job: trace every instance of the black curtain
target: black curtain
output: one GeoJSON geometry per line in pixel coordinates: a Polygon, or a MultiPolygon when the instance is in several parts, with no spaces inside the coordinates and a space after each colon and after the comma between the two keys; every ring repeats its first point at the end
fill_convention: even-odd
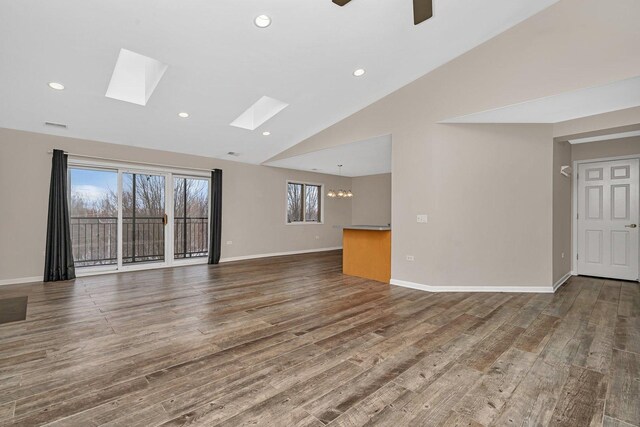
{"type": "Polygon", "coordinates": [[[44,278],[45,282],[75,279],[75,273],[70,230],[70,220],[67,193],[67,156],[62,150],[54,150],[53,152],[50,187],[47,230],[44,278]]]}
{"type": "Polygon", "coordinates": [[[217,169],[212,170],[211,179],[211,191],[210,234],[210,239],[208,264],[218,264],[221,256],[221,237],[222,215],[222,170],[217,169]]]}

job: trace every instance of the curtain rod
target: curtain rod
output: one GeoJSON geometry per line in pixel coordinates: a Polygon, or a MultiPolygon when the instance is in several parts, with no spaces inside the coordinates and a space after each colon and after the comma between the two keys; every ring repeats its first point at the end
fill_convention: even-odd
{"type": "MultiPolygon", "coordinates": [[[[86,155],[82,154],[70,153],[64,150],[64,154],[75,157],[79,157],[91,159],[108,161],[124,163],[144,165],[151,166],[155,166],[171,168],[176,169],[185,169],[197,171],[205,171],[210,172],[218,168],[205,169],[207,168],[198,168],[186,166],[179,166],[156,163],[143,162],[127,160],[94,156],[86,155]]],[[[53,150],[46,152],[49,154],[53,154],[53,150]]]]}

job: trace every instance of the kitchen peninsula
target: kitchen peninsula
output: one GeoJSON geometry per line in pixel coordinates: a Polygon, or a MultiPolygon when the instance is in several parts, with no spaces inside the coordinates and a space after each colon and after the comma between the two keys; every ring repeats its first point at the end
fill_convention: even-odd
{"type": "Polygon", "coordinates": [[[343,227],[343,273],[346,274],[370,279],[385,283],[389,283],[391,276],[391,228],[387,226],[356,225],[343,227]]]}

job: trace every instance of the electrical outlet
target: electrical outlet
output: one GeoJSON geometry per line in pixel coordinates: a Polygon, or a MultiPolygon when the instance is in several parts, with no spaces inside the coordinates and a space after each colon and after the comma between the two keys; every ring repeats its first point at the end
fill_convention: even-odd
{"type": "Polygon", "coordinates": [[[414,261],[414,256],[412,255],[406,255],[406,260],[412,262],[414,261]]]}
{"type": "Polygon", "coordinates": [[[563,258],[564,260],[565,255],[563,251],[561,254],[561,258],[563,258]]]}
{"type": "Polygon", "coordinates": [[[232,245],[233,242],[230,240],[225,242],[227,243],[225,244],[229,245],[232,245]]]}
{"type": "Polygon", "coordinates": [[[320,238],[320,236],[316,235],[315,238],[317,240],[321,239],[320,238]]]}
{"type": "Polygon", "coordinates": [[[426,223],[428,222],[428,218],[427,214],[418,214],[417,217],[417,223],[426,223]]]}

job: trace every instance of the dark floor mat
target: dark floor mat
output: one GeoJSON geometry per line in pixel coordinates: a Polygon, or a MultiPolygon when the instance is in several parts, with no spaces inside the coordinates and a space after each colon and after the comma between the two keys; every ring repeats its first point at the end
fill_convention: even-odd
{"type": "Polygon", "coordinates": [[[0,299],[0,324],[12,322],[25,320],[27,311],[27,296],[23,296],[21,297],[17,297],[4,299],[0,299]]]}

